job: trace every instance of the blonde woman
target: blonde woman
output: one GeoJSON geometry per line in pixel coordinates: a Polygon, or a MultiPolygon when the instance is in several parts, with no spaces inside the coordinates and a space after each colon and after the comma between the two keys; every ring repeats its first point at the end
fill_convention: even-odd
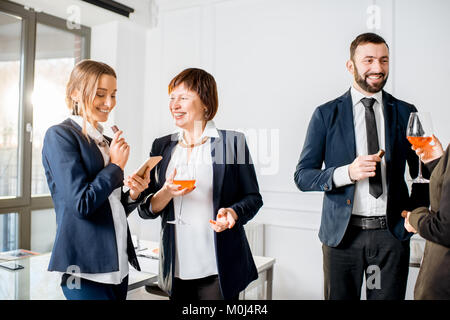
{"type": "Polygon", "coordinates": [[[83,60],[74,67],[67,85],[66,96],[66,103],[72,114],[68,119],[48,129],[45,136],[42,157],[48,184],[55,207],[57,226],[57,232],[48,270],[62,273],[61,286],[66,299],[125,300],[128,286],[128,260],[136,270],[140,270],[132,242],[126,218],[129,213],[136,207],[139,194],[150,183],[148,171],[144,179],[134,176],[130,191],[123,194],[124,168],[128,159],[130,148],[118,130],[112,139],[103,135],[103,129],[100,123],[107,121],[109,114],[116,105],[116,74],[112,68],[106,64],[90,60],[83,60]]]}

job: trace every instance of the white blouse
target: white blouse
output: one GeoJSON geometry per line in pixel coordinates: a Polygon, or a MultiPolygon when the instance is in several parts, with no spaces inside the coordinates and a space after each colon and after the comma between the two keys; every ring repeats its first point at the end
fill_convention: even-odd
{"type": "MultiPolygon", "coordinates": [[[[85,279],[101,283],[114,284],[120,284],[128,274],[129,270],[127,250],[127,219],[125,211],[121,201],[121,187],[114,190],[108,198],[111,208],[114,226],[115,230],[118,253],[119,270],[114,272],[104,273],[83,273],[76,275],[85,279]]],[[[104,142],[105,140],[102,133],[104,128],[98,123],[98,129],[94,128],[88,121],[86,127],[89,137],[96,141],[104,160],[105,167],[110,163],[109,148],[109,144],[104,142]]],[[[72,116],[70,118],[83,128],[83,118],[80,116],[72,116]]]]}
{"type": "MultiPolygon", "coordinates": [[[[211,152],[211,137],[219,137],[218,133],[213,121],[208,121],[201,137],[200,142],[206,137],[209,139],[204,143],[194,147],[190,155],[189,164],[194,166],[195,170],[196,189],[182,198],[178,197],[173,198],[174,210],[174,215],[176,219],[182,207],[181,218],[187,224],[175,224],[175,277],[182,279],[196,279],[218,274],[214,241],[214,231],[210,226],[209,220],[216,217],[213,206],[213,172],[211,152]]],[[[172,173],[177,164],[187,163],[187,153],[188,149],[183,147],[178,144],[174,149],[167,169],[166,178],[172,173]]],[[[183,133],[180,132],[179,139],[184,140],[183,133]]]]}

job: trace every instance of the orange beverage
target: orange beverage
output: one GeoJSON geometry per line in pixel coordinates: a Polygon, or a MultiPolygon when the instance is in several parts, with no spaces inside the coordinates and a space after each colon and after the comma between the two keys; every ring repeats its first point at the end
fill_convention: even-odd
{"type": "Polygon", "coordinates": [[[426,150],[424,151],[430,150],[432,146],[430,144],[431,140],[432,142],[432,138],[431,136],[423,137],[417,137],[407,136],[408,141],[415,147],[418,148],[422,148],[426,150]]]}
{"type": "Polygon", "coordinates": [[[195,179],[193,180],[173,180],[173,183],[181,186],[181,189],[189,188],[193,188],[195,185],[196,180],[195,179]]]}

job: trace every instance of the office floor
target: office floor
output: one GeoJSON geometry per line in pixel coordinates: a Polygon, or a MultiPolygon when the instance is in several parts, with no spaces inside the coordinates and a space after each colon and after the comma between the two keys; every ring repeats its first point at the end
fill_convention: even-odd
{"type": "Polygon", "coordinates": [[[144,287],[141,287],[136,289],[129,291],[127,296],[127,300],[168,300],[168,298],[166,297],[161,296],[153,294],[147,292],[144,287]]]}

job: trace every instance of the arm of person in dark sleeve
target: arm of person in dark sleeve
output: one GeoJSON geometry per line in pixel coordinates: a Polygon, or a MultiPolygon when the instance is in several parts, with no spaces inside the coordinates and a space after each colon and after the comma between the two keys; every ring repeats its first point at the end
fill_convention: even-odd
{"type": "Polygon", "coordinates": [[[442,186],[439,208],[438,212],[429,212],[426,207],[419,208],[412,211],[410,218],[410,223],[419,233],[423,238],[450,248],[450,168],[447,167],[442,186]]]}
{"type": "Polygon", "coordinates": [[[136,200],[131,200],[129,190],[125,192],[122,192],[121,198],[121,202],[124,208],[127,217],[137,208],[146,197],[148,195],[144,192],[148,190],[148,188],[143,192],[142,192],[136,200]]]}
{"type": "Polygon", "coordinates": [[[441,159],[443,157],[439,157],[441,158],[438,158],[434,160],[429,162],[430,163],[425,164],[425,166],[428,170],[430,173],[431,174],[434,170],[434,169],[437,165],[441,159]]]}
{"type": "MultiPolygon", "coordinates": [[[[153,219],[157,218],[160,214],[154,213],[151,209],[151,199],[154,194],[159,190],[156,183],[156,171],[160,164],[156,165],[150,172],[150,182],[148,188],[142,192],[138,198],[139,202],[137,206],[139,216],[143,219],[153,219]]],[[[151,148],[150,157],[160,155],[160,151],[159,153],[156,149],[157,142],[156,144],[157,138],[153,143],[151,148]]]]}
{"type": "Polygon", "coordinates": [[[83,164],[81,157],[80,148],[72,132],[68,129],[61,126],[54,126],[47,130],[44,140],[43,153],[42,151],[44,166],[50,171],[57,190],[62,193],[66,201],[70,202],[75,215],[83,219],[90,219],[94,214],[98,214],[97,209],[106,201],[113,190],[119,187],[123,184],[123,170],[118,166],[112,163],[103,168],[95,177],[89,177],[83,164]]]}
{"type": "Polygon", "coordinates": [[[297,187],[302,191],[330,191],[334,188],[333,179],[333,173],[336,168],[332,167],[322,170],[322,165],[324,160],[326,141],[326,129],[320,108],[316,108],[310,121],[302,151],[294,175],[294,181],[297,187]]]}

